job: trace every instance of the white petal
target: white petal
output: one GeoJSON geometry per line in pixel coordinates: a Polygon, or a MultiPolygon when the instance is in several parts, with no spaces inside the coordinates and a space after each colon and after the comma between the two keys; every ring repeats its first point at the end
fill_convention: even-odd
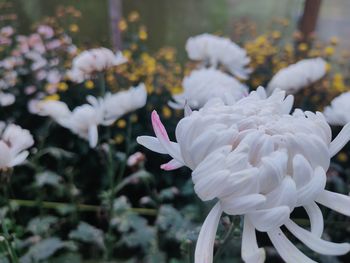
{"type": "Polygon", "coordinates": [[[290,214],[290,210],[288,206],[280,206],[275,208],[259,210],[252,212],[248,214],[247,215],[252,223],[255,227],[258,230],[262,232],[266,232],[279,227],[285,223],[289,218],[290,214]]]}
{"type": "Polygon", "coordinates": [[[293,179],[295,182],[298,189],[300,188],[298,187],[304,186],[311,178],[314,172],[308,161],[306,160],[304,156],[300,154],[296,154],[293,159],[293,179]]]}
{"type": "Polygon", "coordinates": [[[304,208],[306,211],[310,219],[311,232],[316,236],[319,237],[321,237],[323,232],[324,226],[324,222],[322,213],[318,205],[314,202],[304,206],[304,208]]]}
{"type": "Polygon", "coordinates": [[[254,227],[246,216],[244,218],[244,222],[242,238],[242,244],[241,251],[242,257],[245,263],[264,263],[265,261],[266,256],[265,251],[263,248],[258,248],[255,229],[254,227]]]}
{"type": "Polygon", "coordinates": [[[29,153],[28,151],[24,151],[20,153],[19,153],[15,158],[11,160],[10,165],[12,167],[20,164],[25,161],[26,158],[28,157],[29,153]]]}
{"type": "Polygon", "coordinates": [[[183,164],[174,159],[173,159],[167,163],[161,165],[161,169],[168,171],[177,169],[185,165],[183,165],[183,164]]]}
{"type": "Polygon", "coordinates": [[[342,129],[335,139],[330,143],[329,149],[331,157],[335,156],[348,142],[350,139],[350,123],[347,123],[342,129]]]}
{"type": "Polygon", "coordinates": [[[222,208],[227,214],[234,215],[241,215],[256,209],[256,208],[260,206],[264,203],[266,199],[265,196],[258,194],[253,194],[249,195],[231,198],[226,198],[220,199],[220,203],[222,207],[222,208]]]}
{"type": "Polygon", "coordinates": [[[348,196],[341,194],[335,193],[330,191],[324,190],[321,194],[316,197],[316,202],[317,202],[338,212],[347,216],[350,216],[350,196],[348,196]]]}
{"type": "Polygon", "coordinates": [[[290,232],[307,246],[311,249],[321,254],[328,255],[343,255],[349,252],[350,250],[350,244],[346,243],[339,243],[339,244],[323,240],[318,237],[314,235],[310,232],[300,227],[291,220],[288,220],[285,225],[290,232]]]}
{"type": "Polygon", "coordinates": [[[324,189],[326,184],[326,180],[327,180],[325,171],[321,167],[317,167],[319,168],[316,168],[313,176],[309,183],[299,189],[298,190],[298,195],[297,193],[298,199],[297,206],[308,204],[315,200],[316,196],[318,196],[324,189]]]}
{"type": "Polygon", "coordinates": [[[214,245],[217,229],[222,212],[221,206],[218,202],[212,209],[205,220],[201,228],[198,239],[196,244],[195,253],[195,263],[213,263],[213,255],[214,245]]]}
{"type": "Polygon", "coordinates": [[[283,259],[285,262],[290,263],[316,263],[318,262],[312,260],[305,255],[294,246],[286,237],[283,233],[280,228],[277,228],[267,233],[271,241],[279,254],[283,259]]]}
{"type": "Polygon", "coordinates": [[[97,126],[94,125],[94,126],[89,127],[88,136],[89,140],[89,144],[91,148],[97,147],[96,146],[98,141],[98,133],[97,126]]]}
{"type": "Polygon", "coordinates": [[[137,142],[141,145],[147,148],[152,151],[163,154],[168,154],[167,150],[165,149],[156,137],[148,136],[138,136],[136,139],[137,142]]]}

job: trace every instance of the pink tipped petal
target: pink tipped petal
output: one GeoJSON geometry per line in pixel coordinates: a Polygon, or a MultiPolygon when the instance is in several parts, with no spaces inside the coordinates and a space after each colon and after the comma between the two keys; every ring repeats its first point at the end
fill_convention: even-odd
{"type": "Polygon", "coordinates": [[[331,157],[335,156],[348,142],[350,139],[350,123],[347,123],[342,129],[335,139],[330,143],[329,151],[331,157]]]}
{"type": "Polygon", "coordinates": [[[347,216],[350,216],[350,196],[345,195],[336,193],[330,191],[324,190],[321,194],[316,197],[316,202],[317,202],[327,207],[347,216]]]}
{"type": "Polygon", "coordinates": [[[163,164],[161,165],[161,169],[168,171],[177,169],[183,166],[183,164],[174,159],[172,159],[172,160],[165,164],[163,164]]]}
{"type": "Polygon", "coordinates": [[[302,228],[296,224],[291,220],[288,220],[285,225],[290,232],[302,242],[311,249],[321,254],[328,255],[343,255],[349,252],[350,250],[350,244],[346,243],[335,243],[323,240],[316,236],[310,232],[302,228]]]}
{"type": "Polygon", "coordinates": [[[255,228],[254,227],[246,216],[244,218],[244,224],[242,238],[242,246],[241,251],[242,257],[245,263],[264,263],[265,261],[266,254],[264,249],[258,247],[256,236],[255,228]]]}
{"type": "Polygon", "coordinates": [[[155,133],[159,141],[163,147],[167,150],[168,154],[174,158],[175,159],[181,162],[182,160],[180,149],[176,147],[174,147],[174,144],[170,141],[167,133],[165,128],[162,123],[155,109],[152,113],[151,117],[152,121],[152,125],[155,133]]]}
{"type": "Polygon", "coordinates": [[[316,236],[319,237],[321,237],[323,232],[324,226],[324,222],[322,213],[318,205],[314,202],[304,206],[305,209],[310,219],[311,232],[316,236]]]}
{"type": "Polygon", "coordinates": [[[286,237],[283,233],[280,228],[277,228],[267,233],[271,241],[279,254],[283,259],[285,262],[292,263],[318,263],[309,258],[296,248],[286,237]]]}
{"type": "Polygon", "coordinates": [[[217,229],[222,212],[221,206],[218,202],[212,209],[205,220],[201,228],[198,239],[196,244],[195,253],[195,263],[213,263],[213,255],[214,245],[217,229]]]}

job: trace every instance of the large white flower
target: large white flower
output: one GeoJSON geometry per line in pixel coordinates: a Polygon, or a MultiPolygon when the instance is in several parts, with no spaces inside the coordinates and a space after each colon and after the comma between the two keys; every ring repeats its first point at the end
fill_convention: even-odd
{"type": "Polygon", "coordinates": [[[171,142],[155,111],[152,115],[152,122],[156,137],[142,136],[137,139],[139,143],[154,151],[170,155],[173,159],[161,167],[166,170],[175,169],[184,165],[191,169],[195,192],[203,201],[218,200],[202,226],[196,246],[195,263],[211,263],[216,230],[222,212],[232,215],[244,215],[244,225],[242,245],[242,257],[245,262],[256,263],[265,262],[265,251],[257,246],[255,230],[267,233],[276,249],[286,262],[315,262],[299,251],[280,230],[283,225],[297,238],[311,249],[319,253],[329,255],[339,255],[347,253],[350,249],[350,244],[337,244],[321,239],[323,228],[323,219],[321,211],[316,202],[343,214],[350,216],[350,197],[325,190],[326,174],[331,158],[346,144],[350,137],[350,124],[346,125],[340,134],[332,141],[331,130],[322,113],[303,112],[299,109],[290,114],[293,103],[293,96],[285,97],[285,91],[275,91],[269,98],[261,87],[233,105],[226,105],[216,98],[198,111],[194,111],[178,123],[176,130],[176,142],[171,142]],[[295,207],[304,207],[310,219],[311,230],[302,229],[289,218],[295,207]]]}
{"type": "Polygon", "coordinates": [[[90,78],[93,73],[100,72],[112,67],[119,65],[126,62],[127,60],[120,51],[115,54],[110,50],[106,48],[97,48],[93,49],[84,51],[74,58],[72,64],[72,69],[67,73],[71,80],[75,82],[81,82],[85,79],[90,78]]]}
{"type": "Polygon", "coordinates": [[[24,129],[17,125],[13,124],[6,125],[4,122],[0,122],[0,171],[20,164],[25,161],[29,153],[27,150],[29,148],[35,143],[32,136],[28,130],[24,129]]]}
{"type": "Polygon", "coordinates": [[[216,69],[209,68],[209,69],[193,70],[190,75],[184,78],[183,83],[184,93],[172,96],[176,103],[172,102],[168,104],[174,108],[184,108],[186,102],[191,108],[198,109],[204,106],[206,102],[215,97],[221,98],[226,104],[231,105],[248,94],[247,87],[234,78],[216,69]]]}
{"type": "Polygon", "coordinates": [[[218,67],[220,65],[224,66],[229,72],[242,79],[246,79],[251,72],[251,69],[248,69],[247,66],[249,64],[250,60],[245,50],[227,38],[220,37],[213,35],[205,33],[197,36],[191,37],[187,40],[186,46],[186,50],[190,59],[198,61],[202,61],[203,63],[214,67],[218,67]]]}
{"type": "Polygon", "coordinates": [[[58,101],[40,101],[36,103],[34,112],[39,115],[44,116],[49,116],[59,124],[64,127],[71,130],[75,134],[89,142],[90,147],[95,148],[98,142],[98,126],[101,125],[107,126],[112,124],[123,115],[143,107],[146,104],[147,94],[144,84],[140,84],[138,87],[132,88],[127,91],[123,91],[113,94],[108,94],[103,98],[96,98],[89,95],[87,99],[90,104],[86,104],[76,107],[72,112],[64,102],[58,101]]]}
{"type": "Polygon", "coordinates": [[[340,95],[332,100],[331,105],[326,107],[324,110],[324,114],[329,124],[334,125],[344,125],[350,122],[350,117],[348,113],[349,113],[350,109],[350,92],[345,92],[340,95]]]}
{"type": "Polygon", "coordinates": [[[298,62],[287,67],[282,69],[276,73],[268,84],[267,89],[270,94],[274,89],[278,89],[285,90],[289,94],[293,94],[297,92],[301,89],[308,86],[317,81],[321,79],[326,73],[326,62],[321,58],[315,58],[311,59],[305,59],[298,62]]]}

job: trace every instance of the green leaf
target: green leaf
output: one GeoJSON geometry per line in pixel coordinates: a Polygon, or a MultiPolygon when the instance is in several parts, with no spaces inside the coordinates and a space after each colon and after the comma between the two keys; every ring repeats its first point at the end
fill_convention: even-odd
{"type": "Polygon", "coordinates": [[[67,158],[68,159],[75,157],[76,154],[57,147],[47,147],[49,148],[45,148],[41,153],[41,155],[43,155],[48,154],[57,159],[67,158]]]}
{"type": "Polygon", "coordinates": [[[47,233],[52,225],[57,223],[58,222],[58,218],[53,216],[46,216],[44,217],[38,217],[31,219],[29,223],[28,222],[27,230],[29,231],[35,235],[43,235],[47,233]]]}
{"type": "Polygon", "coordinates": [[[45,171],[36,175],[36,185],[39,187],[47,186],[51,186],[58,187],[59,186],[62,179],[59,175],[53,172],[49,171],[45,171]]]}
{"type": "Polygon", "coordinates": [[[103,231],[85,222],[80,222],[76,230],[71,231],[69,234],[69,238],[84,242],[95,244],[101,248],[102,249],[106,248],[105,247],[104,240],[104,235],[103,231]]]}

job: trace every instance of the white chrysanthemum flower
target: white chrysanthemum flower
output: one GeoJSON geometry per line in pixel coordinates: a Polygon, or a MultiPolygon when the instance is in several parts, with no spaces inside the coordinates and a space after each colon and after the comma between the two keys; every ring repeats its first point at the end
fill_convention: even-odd
{"type": "Polygon", "coordinates": [[[127,60],[120,51],[115,54],[110,50],[106,48],[97,48],[93,49],[84,51],[74,58],[72,64],[72,69],[66,74],[70,77],[72,81],[77,82],[81,82],[85,79],[90,78],[92,74],[103,71],[107,69],[127,62],[127,60]]]}
{"type": "Polygon", "coordinates": [[[25,129],[23,129],[19,126],[14,124],[9,124],[7,127],[4,122],[0,122],[0,170],[4,170],[11,167],[18,165],[24,162],[27,157],[29,153],[27,150],[29,148],[34,144],[33,138],[29,131],[25,129]]]}
{"type": "Polygon", "coordinates": [[[101,125],[107,126],[112,124],[123,115],[143,107],[146,104],[147,94],[144,84],[140,84],[138,87],[132,88],[126,91],[122,91],[114,94],[108,94],[103,98],[96,98],[89,95],[87,99],[90,104],[86,104],[76,107],[72,112],[64,102],[58,101],[41,101],[36,103],[34,112],[39,115],[44,116],[49,116],[59,124],[64,127],[70,130],[75,134],[89,142],[90,147],[95,148],[98,142],[98,126],[101,125]]]}
{"type": "Polygon", "coordinates": [[[9,93],[5,93],[0,91],[0,106],[8,106],[12,105],[15,101],[15,96],[13,94],[9,93]]]}
{"type": "Polygon", "coordinates": [[[298,62],[287,67],[282,69],[276,73],[268,84],[267,89],[268,93],[272,93],[273,89],[278,89],[285,90],[289,94],[293,94],[319,80],[326,74],[326,62],[321,58],[314,58],[312,59],[305,59],[298,62]]]}
{"type": "Polygon", "coordinates": [[[185,165],[192,169],[192,177],[196,194],[204,201],[218,200],[202,226],[197,243],[195,254],[195,263],[211,263],[216,230],[222,212],[232,215],[244,215],[244,225],[242,245],[242,257],[245,262],[256,263],[265,262],[265,251],[257,246],[255,230],[267,233],[276,249],[286,262],[314,262],[295,247],[280,230],[283,225],[295,236],[311,249],[319,253],[329,255],[341,255],[349,252],[350,244],[337,244],[321,239],[323,228],[323,219],[321,211],[316,202],[350,217],[350,197],[325,190],[326,180],[326,172],[329,167],[330,159],[350,140],[350,124],[346,125],[340,134],[332,141],[331,130],[322,113],[303,112],[299,109],[290,114],[293,103],[293,95],[285,97],[285,91],[275,91],[269,98],[261,87],[233,105],[226,105],[216,98],[198,111],[194,111],[178,123],[176,130],[177,142],[171,142],[156,112],[152,113],[152,123],[157,137],[144,136],[138,137],[137,142],[156,152],[170,155],[173,159],[161,167],[167,171],[185,165]],[[304,207],[310,219],[311,231],[303,229],[290,219],[290,213],[297,207],[304,207]]]}
{"type": "Polygon", "coordinates": [[[204,63],[214,67],[221,65],[232,74],[242,79],[246,79],[251,72],[251,69],[246,68],[250,61],[250,59],[247,55],[246,51],[233,42],[229,39],[205,33],[197,36],[191,37],[187,40],[186,46],[186,50],[190,59],[198,61],[202,61],[204,63]]]}
{"type": "Polygon", "coordinates": [[[327,106],[324,110],[324,114],[329,124],[334,125],[344,125],[350,122],[350,117],[348,113],[349,113],[350,109],[350,92],[345,92],[333,99],[330,106],[327,106]]]}
{"type": "Polygon", "coordinates": [[[245,85],[244,85],[234,78],[216,69],[209,68],[209,69],[193,70],[190,75],[184,78],[183,83],[184,92],[173,96],[175,102],[169,102],[169,105],[174,108],[181,109],[185,107],[183,106],[187,103],[189,107],[196,109],[203,107],[210,99],[217,97],[222,99],[227,105],[231,105],[248,94],[248,91],[245,85]]]}

